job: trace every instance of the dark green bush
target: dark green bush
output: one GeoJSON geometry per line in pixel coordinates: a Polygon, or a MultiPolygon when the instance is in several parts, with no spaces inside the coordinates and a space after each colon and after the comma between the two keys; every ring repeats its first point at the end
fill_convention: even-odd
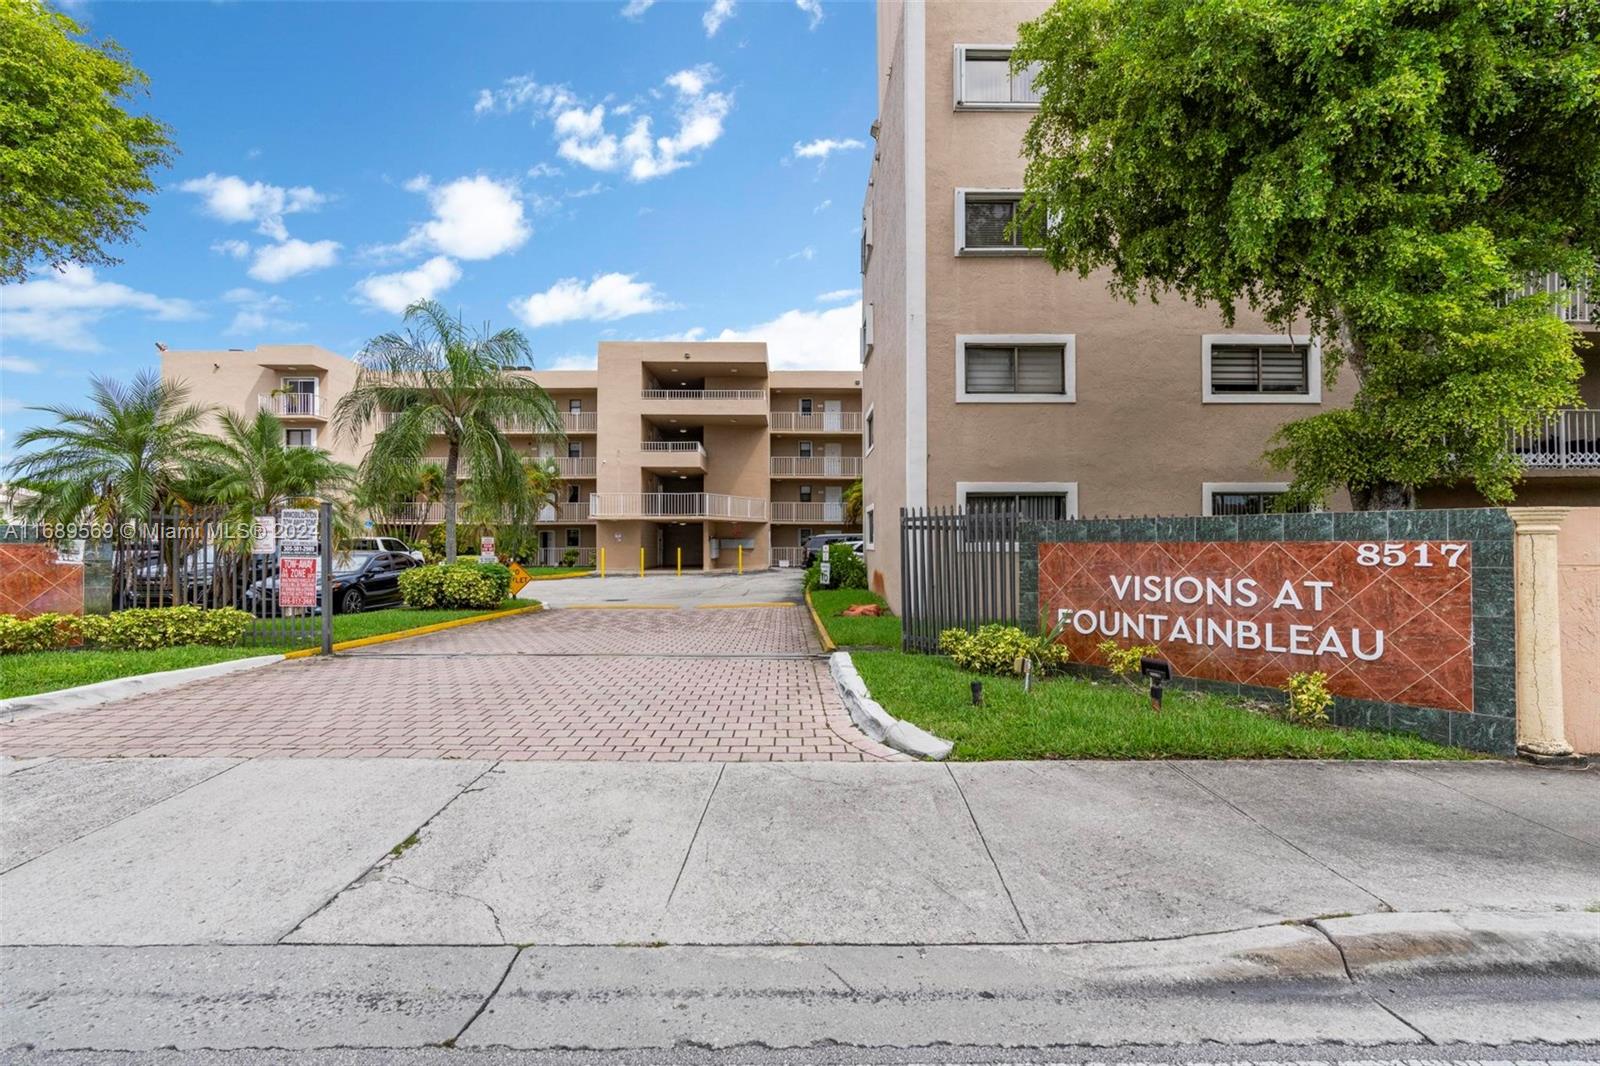
{"type": "Polygon", "coordinates": [[[404,602],[410,607],[451,609],[470,608],[488,609],[498,606],[506,597],[509,591],[511,576],[509,569],[499,563],[487,564],[464,560],[449,565],[441,564],[414,568],[401,573],[400,588],[404,602]]]}
{"type": "Polygon", "coordinates": [[[156,608],[136,608],[105,615],[79,616],[44,614],[25,620],[9,615],[0,615],[0,653],[57,650],[78,646],[116,650],[148,650],[178,646],[229,646],[237,644],[251,626],[251,614],[232,608],[202,608],[194,605],[156,608]]]}
{"type": "MultiPolygon", "coordinates": [[[[844,543],[834,543],[827,546],[831,572],[829,588],[844,589],[867,589],[867,574],[863,559],[844,543]]],[[[805,587],[809,589],[822,588],[820,560],[812,563],[806,570],[805,587]]]]}

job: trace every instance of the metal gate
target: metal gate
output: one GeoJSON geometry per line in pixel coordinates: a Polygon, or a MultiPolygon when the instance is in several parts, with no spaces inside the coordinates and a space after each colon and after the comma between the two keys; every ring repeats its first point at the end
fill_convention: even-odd
{"type": "Polygon", "coordinates": [[[951,628],[970,630],[992,622],[1020,625],[1018,602],[1019,554],[1017,540],[1019,514],[1009,510],[968,511],[957,508],[901,511],[902,608],[903,642],[906,650],[937,652],[939,632],[951,628]]]}
{"type": "Polygon", "coordinates": [[[124,523],[111,532],[111,609],[191,605],[208,608],[236,608],[249,612],[255,620],[243,639],[248,646],[293,647],[322,643],[326,651],[331,643],[331,618],[320,606],[331,602],[331,504],[325,502],[306,512],[314,529],[289,531],[300,535],[288,538],[276,535],[293,515],[288,508],[274,516],[273,535],[268,542],[257,524],[212,508],[168,508],[140,521],[124,523]],[[281,594],[285,558],[309,559],[314,565],[316,592],[309,605],[284,606],[281,594]]]}

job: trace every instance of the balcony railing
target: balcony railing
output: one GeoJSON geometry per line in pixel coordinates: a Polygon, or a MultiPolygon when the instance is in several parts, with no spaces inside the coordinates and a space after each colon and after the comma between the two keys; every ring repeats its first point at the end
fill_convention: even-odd
{"type": "Polygon", "coordinates": [[[536,549],[529,561],[532,566],[554,567],[566,565],[566,557],[569,552],[576,553],[576,563],[574,570],[592,568],[595,564],[596,548],[590,547],[555,547],[536,549]]]}
{"type": "Polygon", "coordinates": [[[818,456],[808,457],[786,456],[771,456],[771,475],[775,477],[855,478],[861,475],[861,458],[857,456],[818,456]]]}
{"type": "MultiPolygon", "coordinates": [[[[444,522],[444,505],[440,502],[407,504],[382,512],[376,512],[371,516],[375,522],[382,523],[432,525],[444,522]]],[[[574,524],[592,521],[588,501],[546,505],[534,519],[536,524],[574,524]]],[[[465,524],[468,519],[469,509],[464,500],[458,503],[458,520],[465,524]]]]}
{"type": "Polygon", "coordinates": [[[1518,456],[1526,469],[1600,469],[1600,409],[1574,409],[1560,412],[1543,425],[1530,431],[1512,435],[1511,451],[1518,456]]]}
{"type": "Polygon", "coordinates": [[[558,474],[563,478],[574,479],[595,478],[597,470],[597,459],[593,457],[540,457],[540,462],[549,461],[554,463],[558,474]]]}
{"type": "MultiPolygon", "coordinates": [[[[568,434],[594,434],[597,430],[597,414],[593,412],[560,412],[559,416],[563,431],[568,434]]],[[[499,423],[502,432],[510,434],[530,434],[536,432],[531,422],[519,420],[506,420],[499,423]]],[[[399,412],[385,411],[379,413],[379,428],[388,429],[398,416],[399,412]]],[[[439,429],[433,429],[434,434],[440,433],[439,429]]],[[[542,429],[537,431],[542,434],[547,432],[542,429]]]]}
{"type": "Polygon", "coordinates": [[[830,523],[840,525],[856,525],[859,523],[846,523],[845,510],[842,502],[800,502],[776,501],[771,504],[772,512],[772,521],[783,523],[830,523]]]}
{"type": "Polygon", "coordinates": [[[258,394],[258,405],[260,410],[268,411],[281,417],[322,417],[320,395],[301,393],[282,393],[280,394],[258,394]]]}
{"type": "Polygon", "coordinates": [[[710,390],[672,389],[643,389],[640,398],[648,400],[689,401],[725,400],[765,400],[766,392],[762,389],[714,389],[710,390]]]}
{"type": "Polygon", "coordinates": [[[803,547],[775,546],[771,548],[772,565],[780,566],[800,567],[805,565],[807,550],[803,547]]]}
{"type": "Polygon", "coordinates": [[[1552,273],[1532,279],[1521,288],[1512,292],[1511,297],[1522,297],[1540,294],[1552,294],[1565,295],[1567,300],[1556,309],[1562,321],[1570,323],[1600,323],[1600,300],[1593,288],[1575,287],[1559,274],[1552,273]]]}
{"type": "Polygon", "coordinates": [[[567,433],[593,434],[597,432],[597,412],[572,412],[563,412],[563,419],[567,433]]]}
{"type": "Polygon", "coordinates": [[[772,411],[769,416],[771,429],[776,432],[847,433],[860,433],[862,429],[862,415],[858,412],[818,412],[806,414],[790,411],[772,411]]]}
{"type": "Polygon", "coordinates": [[[591,512],[596,519],[649,518],[709,518],[760,521],[766,520],[767,501],[763,499],[702,492],[671,493],[596,493],[591,496],[591,512]]]}
{"type": "Polygon", "coordinates": [[[663,453],[695,453],[702,457],[706,456],[706,451],[702,442],[696,441],[690,441],[646,440],[641,442],[641,450],[646,452],[663,453]]]}

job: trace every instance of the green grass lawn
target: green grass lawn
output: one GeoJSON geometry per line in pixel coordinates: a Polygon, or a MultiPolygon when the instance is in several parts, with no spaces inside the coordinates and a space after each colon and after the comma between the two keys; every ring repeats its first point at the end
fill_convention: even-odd
{"type": "MultiPolygon", "coordinates": [[[[290,650],[286,647],[259,646],[209,647],[189,646],[140,651],[93,650],[53,651],[0,656],[0,699],[35,694],[116,678],[203,665],[290,650]]],[[[333,619],[333,640],[337,642],[379,635],[485,613],[478,609],[428,610],[399,607],[350,615],[336,614],[333,619]]],[[[528,607],[532,602],[509,599],[493,610],[528,607]]]]}
{"type": "Polygon", "coordinates": [[[524,566],[524,570],[530,575],[536,577],[554,575],[565,575],[590,574],[594,572],[594,567],[524,566]]]}
{"type": "Polygon", "coordinates": [[[1160,716],[1150,710],[1146,691],[1123,684],[1062,677],[1035,683],[1032,693],[1024,693],[1020,680],[972,674],[955,667],[943,656],[864,651],[851,657],[874,698],[891,713],[954,743],[952,760],[1092,758],[1124,759],[1205,758],[1468,759],[1472,753],[1403,735],[1344,729],[1299,727],[1223,698],[1169,690],[1160,716]],[[971,706],[970,683],[983,680],[984,706],[971,706]]]}
{"type": "Polygon", "coordinates": [[[875,603],[886,608],[885,601],[880,597],[864,589],[816,590],[811,591],[812,603],[830,636],[839,647],[874,646],[897,649],[901,646],[901,623],[898,617],[888,614],[878,617],[841,617],[840,613],[847,607],[865,603],[875,603]]]}

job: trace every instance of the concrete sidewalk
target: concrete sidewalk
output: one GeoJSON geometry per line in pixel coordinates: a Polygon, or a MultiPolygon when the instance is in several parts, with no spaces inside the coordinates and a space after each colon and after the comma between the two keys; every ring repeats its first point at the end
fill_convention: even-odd
{"type": "Polygon", "coordinates": [[[1599,1039],[1600,909],[1600,776],[1493,764],[1157,763],[587,765],[408,760],[126,760],[10,762],[0,783],[0,932],[5,1042],[58,1047],[412,1046],[441,1041],[532,1047],[845,1040],[1091,1043],[1129,1028],[1159,990],[1170,1039],[1417,1039],[1431,1027],[1469,1039],[1599,1039]],[[1471,1005],[1391,978],[1443,979],[1488,960],[1510,960],[1475,974],[1471,1005]],[[1545,1012],[1487,985],[1533,974],[1556,981],[1545,1012]],[[1363,982],[1388,963],[1381,1006],[1363,982]],[[1255,990],[1225,1010],[1217,988],[1255,990]]]}

